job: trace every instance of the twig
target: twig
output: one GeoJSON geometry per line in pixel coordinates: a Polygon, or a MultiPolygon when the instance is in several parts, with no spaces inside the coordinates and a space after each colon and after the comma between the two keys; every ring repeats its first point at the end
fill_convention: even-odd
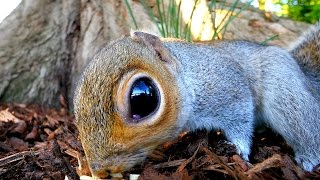
{"type": "Polygon", "coordinates": [[[261,172],[266,169],[273,167],[280,167],[281,165],[281,161],[284,159],[278,154],[276,154],[271,157],[258,164],[257,164],[252,168],[248,170],[248,171],[244,173],[248,175],[249,175],[261,172]]]}
{"type": "Polygon", "coordinates": [[[182,172],[183,169],[193,160],[194,160],[195,157],[198,152],[199,149],[201,145],[201,144],[200,142],[196,150],[192,156],[181,164],[177,169],[176,172],[182,172]]]}
{"type": "Polygon", "coordinates": [[[61,159],[65,168],[64,168],[66,173],[70,179],[79,179],[79,177],[76,172],[71,166],[69,162],[69,161],[64,158],[59,146],[56,140],[53,140],[53,153],[57,158],[61,159]]]}
{"type": "Polygon", "coordinates": [[[236,169],[235,170],[236,172],[229,167],[226,163],[221,160],[219,156],[209,150],[208,148],[201,146],[201,150],[204,151],[204,152],[218,163],[219,163],[224,170],[231,176],[235,179],[247,179],[247,178],[244,173],[240,171],[236,169]]]}
{"type": "Polygon", "coordinates": [[[22,151],[24,152],[19,152],[14,154],[0,159],[0,167],[5,166],[11,163],[22,160],[27,156],[34,156],[39,155],[40,151],[22,151]]]}
{"type": "Polygon", "coordinates": [[[181,165],[182,163],[186,161],[186,159],[181,159],[179,160],[175,160],[163,163],[158,164],[153,166],[153,167],[157,169],[160,168],[172,167],[181,165]]]}

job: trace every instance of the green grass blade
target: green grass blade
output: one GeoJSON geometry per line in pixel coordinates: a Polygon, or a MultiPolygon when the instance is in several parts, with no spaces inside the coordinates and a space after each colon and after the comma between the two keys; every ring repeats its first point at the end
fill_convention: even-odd
{"type": "MultiPolygon", "coordinates": [[[[218,26],[217,28],[218,32],[217,34],[219,34],[222,30],[226,28],[226,26],[225,26],[230,20],[235,9],[237,4],[238,4],[239,0],[236,0],[229,9],[225,16],[223,18],[221,22],[218,26]],[[225,24],[224,22],[227,20],[227,21],[225,24]]],[[[222,8],[223,9],[225,9],[224,5],[222,8]]]]}
{"type": "Polygon", "coordinates": [[[181,7],[182,1],[180,1],[178,5],[177,14],[176,13],[177,20],[175,26],[175,37],[178,38],[180,33],[181,28],[180,27],[181,21],[180,23],[181,17],[181,7]]]}
{"type": "Polygon", "coordinates": [[[161,10],[160,4],[160,0],[156,0],[156,5],[158,12],[159,17],[159,21],[161,29],[161,33],[162,31],[164,35],[163,36],[163,37],[167,37],[167,33],[164,26],[165,20],[163,18],[163,12],[161,10]]]}
{"type": "Polygon", "coordinates": [[[238,17],[239,14],[245,10],[250,7],[251,3],[255,0],[252,0],[250,1],[244,4],[246,5],[244,6],[234,15],[230,17],[230,18],[224,26],[223,28],[223,32],[222,35],[223,33],[223,37],[225,33],[228,25],[237,17],[238,17]]]}
{"type": "Polygon", "coordinates": [[[279,38],[279,35],[274,35],[270,37],[261,42],[260,43],[260,44],[265,45],[269,42],[275,39],[279,38]]]}
{"type": "Polygon", "coordinates": [[[191,25],[194,12],[198,3],[198,0],[196,0],[193,7],[189,20],[185,23],[184,34],[186,40],[190,42],[192,38],[191,37],[191,25]]]}
{"type": "Polygon", "coordinates": [[[250,1],[244,4],[246,5],[241,8],[240,9],[235,15],[232,15],[234,12],[238,3],[239,3],[239,0],[235,1],[237,2],[234,2],[232,6],[229,10],[226,16],[224,17],[222,22],[225,22],[223,21],[227,18],[225,17],[229,18],[227,19],[226,23],[223,23],[218,26],[217,30],[218,30],[217,34],[218,34],[222,32],[222,37],[224,36],[227,28],[230,23],[237,17],[238,17],[238,15],[249,7],[253,1],[253,0],[250,1]],[[227,17],[230,13],[232,13],[230,17],[227,17]],[[222,28],[221,26],[222,24],[222,28]]]}
{"type": "Polygon", "coordinates": [[[128,0],[125,0],[125,3],[130,16],[134,24],[136,30],[137,28],[138,30],[138,26],[134,16],[132,12],[132,9],[129,3],[128,4],[128,0]]]}

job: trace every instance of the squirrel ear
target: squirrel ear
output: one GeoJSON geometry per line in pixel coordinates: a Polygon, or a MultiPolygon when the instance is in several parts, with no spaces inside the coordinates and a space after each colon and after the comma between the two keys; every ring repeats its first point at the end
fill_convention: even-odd
{"type": "Polygon", "coordinates": [[[172,60],[168,52],[164,46],[161,40],[157,36],[150,34],[142,32],[135,32],[131,33],[131,38],[136,41],[144,42],[145,44],[155,50],[156,53],[161,60],[170,63],[172,63],[172,60]]]}

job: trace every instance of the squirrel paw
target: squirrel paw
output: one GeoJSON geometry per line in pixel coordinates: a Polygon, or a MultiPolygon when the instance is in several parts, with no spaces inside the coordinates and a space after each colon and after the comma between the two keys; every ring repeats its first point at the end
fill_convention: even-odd
{"type": "Polygon", "coordinates": [[[231,142],[236,146],[237,152],[244,160],[248,162],[249,160],[251,142],[252,141],[248,138],[244,138],[242,139],[231,139],[231,142]]]}
{"type": "Polygon", "coordinates": [[[304,155],[300,154],[296,154],[295,157],[295,159],[300,166],[304,168],[303,169],[310,172],[314,170],[314,167],[318,167],[320,166],[320,162],[319,157],[311,158],[309,158],[313,156],[304,155]]]}

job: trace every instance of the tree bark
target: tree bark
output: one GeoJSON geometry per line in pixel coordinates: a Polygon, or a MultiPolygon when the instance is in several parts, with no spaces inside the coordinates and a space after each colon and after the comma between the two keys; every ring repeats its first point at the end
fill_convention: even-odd
{"type": "MultiPolygon", "coordinates": [[[[67,99],[71,100],[74,87],[79,75],[87,63],[97,51],[105,44],[112,40],[129,33],[131,20],[127,14],[126,7],[123,0],[97,0],[93,1],[87,0],[23,0],[19,6],[0,25],[0,102],[38,103],[47,106],[59,106],[58,96],[62,95],[67,99]]],[[[137,2],[131,2],[134,11],[142,10],[142,8],[137,6],[137,2]]],[[[148,19],[144,19],[144,22],[148,21],[148,19]]]]}
{"type": "Polygon", "coordinates": [[[0,27],[0,37],[2,40],[0,43],[0,62],[1,66],[0,77],[0,94],[1,102],[5,102],[12,101],[26,103],[37,103],[49,105],[58,105],[57,101],[59,94],[66,95],[66,87],[70,81],[68,76],[71,60],[75,55],[74,49],[76,48],[72,42],[77,42],[79,37],[79,16],[80,2],[78,1],[59,1],[59,2],[48,0],[29,1],[25,0],[17,7],[9,17],[4,20],[0,27]]]}

